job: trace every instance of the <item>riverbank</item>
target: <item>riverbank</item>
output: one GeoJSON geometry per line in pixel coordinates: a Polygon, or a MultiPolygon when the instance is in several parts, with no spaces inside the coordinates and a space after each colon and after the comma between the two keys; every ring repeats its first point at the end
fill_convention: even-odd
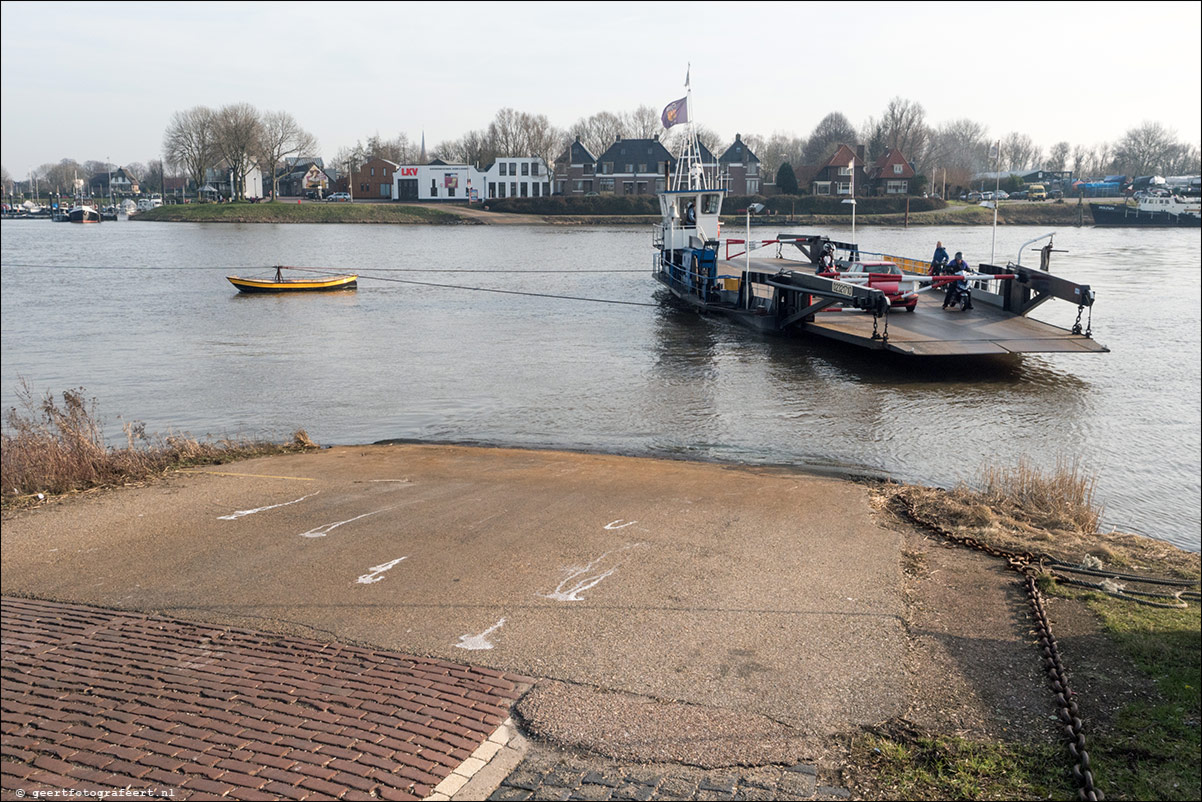
{"type": "MultiPolygon", "coordinates": [[[[1090,500],[1074,490],[1036,504],[986,506],[986,496],[856,482],[777,469],[591,454],[413,444],[329,448],[173,472],[156,481],[4,515],[3,593],[121,609],[402,651],[534,677],[535,687],[516,707],[521,725],[548,747],[608,760],[672,765],[673,755],[692,755],[692,730],[644,739],[651,709],[706,725],[706,765],[753,767],[802,760],[819,766],[819,783],[848,787],[860,798],[1069,798],[1075,789],[1036,651],[1030,643],[1030,614],[1016,574],[995,557],[947,545],[900,513],[899,501],[994,546],[1049,551],[1076,561],[1088,554],[1130,572],[1198,577],[1198,557],[1146,539],[1076,532],[1093,519],[1063,513],[1090,500]],[[463,653],[464,633],[480,633],[481,650],[463,653]]],[[[1197,746],[1199,608],[1145,610],[1102,593],[1047,583],[1048,607],[1086,724],[1094,775],[1110,798],[1193,798],[1198,787],[1197,746]]]]}
{"type": "MultiPolygon", "coordinates": [[[[134,215],[130,220],[145,222],[428,224],[588,226],[650,225],[660,219],[653,215],[539,215],[496,212],[477,206],[375,202],[329,203],[279,201],[275,203],[192,204],[165,206],[134,215]]],[[[857,215],[856,226],[984,226],[993,224],[993,210],[979,205],[952,203],[945,209],[907,214],[857,215]]],[[[1002,203],[998,211],[998,225],[1092,226],[1092,218],[1087,208],[1074,202],[1029,203],[1019,201],[1002,203]]],[[[792,226],[840,226],[850,224],[850,215],[780,215],[753,219],[754,228],[792,226]]],[[[745,224],[746,217],[727,215],[723,219],[725,225],[736,228],[745,224]]]]}
{"type": "Polygon", "coordinates": [[[452,225],[470,223],[468,219],[447,209],[424,206],[374,203],[301,203],[277,202],[206,204],[179,204],[160,207],[138,213],[128,219],[139,222],[248,223],[309,223],[326,224],[335,223],[452,225]]]}

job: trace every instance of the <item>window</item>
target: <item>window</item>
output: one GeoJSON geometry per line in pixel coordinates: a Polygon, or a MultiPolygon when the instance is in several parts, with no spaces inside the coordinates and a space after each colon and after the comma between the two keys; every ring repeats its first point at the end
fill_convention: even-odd
{"type": "Polygon", "coordinates": [[[633,173],[634,171],[633,169],[634,165],[629,163],[625,164],[625,173],[633,173]]]}
{"type": "Polygon", "coordinates": [[[516,163],[509,163],[509,176],[516,176],[518,175],[517,171],[517,167],[516,163]]]}
{"type": "Polygon", "coordinates": [[[718,214],[720,205],[720,196],[715,194],[707,194],[702,196],[702,214],[711,215],[718,214]]]}
{"type": "Polygon", "coordinates": [[[840,167],[838,173],[841,176],[850,176],[852,172],[851,167],[840,167]]]}
{"type": "Polygon", "coordinates": [[[506,186],[505,182],[499,182],[497,186],[498,186],[498,193],[497,197],[502,198],[506,197],[506,186]]]}
{"type": "Polygon", "coordinates": [[[532,184],[532,197],[540,197],[540,189],[541,185],[538,183],[532,184]]]}
{"type": "Polygon", "coordinates": [[[521,165],[521,176],[529,176],[529,168],[530,166],[528,162],[523,162],[521,165]]]}
{"type": "Polygon", "coordinates": [[[900,164],[893,164],[893,171],[895,175],[901,175],[903,171],[903,166],[900,164]]]}
{"type": "Polygon", "coordinates": [[[370,174],[371,176],[375,176],[375,170],[373,166],[371,169],[370,167],[370,174]]]}
{"type": "Polygon", "coordinates": [[[497,186],[496,182],[488,182],[488,198],[497,198],[497,186]]]}
{"type": "Polygon", "coordinates": [[[746,175],[751,176],[758,176],[758,170],[759,166],[755,163],[750,163],[747,167],[746,175]]]}
{"type": "Polygon", "coordinates": [[[612,178],[601,178],[599,181],[599,190],[602,192],[606,192],[610,193],[614,192],[615,186],[615,180],[612,178]]]}
{"type": "Polygon", "coordinates": [[[614,162],[606,162],[602,164],[602,174],[608,175],[613,174],[614,170],[614,162]]]}
{"type": "Polygon", "coordinates": [[[529,191],[529,182],[520,182],[520,193],[521,197],[528,197],[529,191]]]}
{"type": "Polygon", "coordinates": [[[844,195],[850,195],[850,182],[838,182],[836,190],[837,194],[844,195]]]}
{"type": "Polygon", "coordinates": [[[595,164],[584,164],[583,167],[583,175],[595,175],[595,164]]]}
{"type": "Polygon", "coordinates": [[[633,182],[628,181],[623,183],[623,195],[629,195],[633,194],[634,190],[633,182]]]}
{"type": "Polygon", "coordinates": [[[644,163],[638,165],[638,172],[641,173],[646,173],[647,171],[647,165],[644,163]]]}
{"type": "Polygon", "coordinates": [[[747,194],[758,194],[759,190],[759,184],[758,180],[747,180],[747,194]]]}
{"type": "Polygon", "coordinates": [[[499,163],[499,176],[507,176],[507,163],[499,163]]]}
{"type": "Polygon", "coordinates": [[[657,194],[665,191],[665,180],[662,178],[657,178],[655,184],[655,190],[657,194]]]}
{"type": "Polygon", "coordinates": [[[518,186],[517,182],[510,182],[510,190],[509,188],[510,197],[516,197],[518,192],[517,188],[518,186]]]}
{"type": "Polygon", "coordinates": [[[431,179],[431,183],[430,194],[431,197],[438,197],[438,188],[435,179],[431,179]]]}

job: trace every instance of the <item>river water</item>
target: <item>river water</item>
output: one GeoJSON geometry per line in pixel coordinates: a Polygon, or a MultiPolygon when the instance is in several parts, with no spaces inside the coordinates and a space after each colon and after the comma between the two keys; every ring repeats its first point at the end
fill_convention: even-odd
{"type": "MultiPolygon", "coordinates": [[[[1053,272],[1096,288],[1093,333],[1112,353],[919,362],[822,341],[761,337],[720,319],[706,319],[663,303],[651,274],[650,228],[466,227],[108,223],[97,226],[60,225],[40,220],[2,223],[2,403],[11,407],[22,378],[37,393],[83,387],[98,399],[110,438],[120,443],[122,421],[143,421],[150,432],[283,437],[302,427],[320,444],[354,444],[397,438],[573,449],[798,466],[818,470],[865,472],[941,486],[974,480],[984,465],[1012,465],[1022,458],[1049,470],[1065,459],[1094,474],[1107,525],[1158,537],[1197,552],[1200,544],[1200,236],[1198,231],[1066,229],[1057,232],[1053,272]],[[225,281],[226,273],[257,273],[276,263],[363,273],[357,292],[297,297],[242,296],[225,281]],[[398,279],[639,302],[620,305],[407,284],[398,279]]],[[[987,261],[994,246],[991,228],[858,228],[864,249],[929,257],[937,237],[972,262],[987,261]]],[[[996,261],[1014,260],[1020,244],[1051,229],[1005,226],[996,230],[996,261]]],[[[1033,316],[1070,327],[1077,309],[1051,301],[1033,316]]],[[[788,229],[849,239],[846,227],[815,231],[788,229]]]]}

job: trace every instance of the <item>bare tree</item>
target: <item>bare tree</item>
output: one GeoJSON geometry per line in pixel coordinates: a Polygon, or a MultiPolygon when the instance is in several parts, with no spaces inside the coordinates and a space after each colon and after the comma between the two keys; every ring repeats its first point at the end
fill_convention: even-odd
{"type": "Polygon", "coordinates": [[[761,172],[766,178],[776,175],[782,164],[802,165],[806,139],[781,133],[774,133],[770,138],[765,138],[755,134],[743,134],[743,141],[760,160],[761,172]]]}
{"type": "Polygon", "coordinates": [[[233,198],[245,199],[245,178],[255,165],[255,157],[259,153],[262,128],[259,112],[248,103],[235,103],[223,107],[215,114],[214,127],[215,141],[218,152],[233,174],[234,182],[231,192],[233,198]]]}
{"type": "Polygon", "coordinates": [[[841,112],[832,112],[822,119],[816,126],[808,140],[803,155],[803,163],[807,165],[823,165],[834,153],[842,143],[853,147],[859,142],[856,130],[841,112]]]}
{"type": "Polygon", "coordinates": [[[1165,165],[1171,161],[1179,145],[1175,133],[1158,123],[1145,121],[1142,125],[1128,130],[1115,148],[1113,165],[1118,171],[1131,176],[1150,175],[1164,169],[1165,165]]]}
{"type": "Polygon", "coordinates": [[[1164,168],[1165,175],[1198,175],[1202,170],[1202,152],[1197,145],[1190,145],[1182,143],[1175,148],[1173,153],[1164,168]]]}
{"type": "MultiPolygon", "coordinates": [[[[172,166],[182,170],[194,181],[198,189],[204,185],[206,170],[211,167],[216,159],[215,127],[214,112],[207,107],[198,106],[186,111],[174,113],[164,136],[163,150],[166,159],[172,166]]],[[[90,167],[93,163],[88,161],[84,167],[90,167]]]]}
{"type": "Polygon", "coordinates": [[[76,179],[87,178],[82,168],[74,159],[64,159],[56,164],[45,164],[39,167],[34,171],[40,181],[44,182],[53,192],[60,194],[74,194],[77,188],[76,179]]]}
{"type": "Polygon", "coordinates": [[[905,158],[922,173],[929,169],[928,158],[932,133],[925,121],[925,111],[922,105],[916,102],[896,97],[889,102],[880,120],[869,119],[860,135],[866,147],[869,160],[874,160],[883,155],[886,150],[891,148],[900,151],[905,158]]]}
{"type": "Polygon", "coordinates": [[[314,154],[317,150],[317,139],[302,128],[296,120],[287,112],[266,112],[261,119],[261,130],[258,142],[258,159],[261,169],[270,171],[272,188],[272,200],[277,199],[279,190],[279,169],[288,157],[314,154]]]}
{"type": "Polygon", "coordinates": [[[569,128],[569,134],[574,137],[579,137],[583,145],[595,156],[599,156],[605,151],[619,138],[627,135],[627,123],[620,115],[607,111],[603,111],[586,118],[579,120],[569,128]]]}
{"type": "Polygon", "coordinates": [[[1030,136],[1016,132],[1011,132],[1002,139],[1001,168],[1015,171],[1040,168],[1042,164],[1042,149],[1033,142],[1030,136]]]}
{"type": "Polygon", "coordinates": [[[632,138],[648,139],[660,133],[662,129],[662,123],[659,111],[650,106],[642,105],[625,115],[625,121],[626,135],[632,138]]]}
{"type": "Polygon", "coordinates": [[[1047,169],[1054,171],[1065,171],[1071,151],[1071,145],[1066,141],[1061,141],[1053,145],[1050,151],[1045,165],[1047,169]]]}

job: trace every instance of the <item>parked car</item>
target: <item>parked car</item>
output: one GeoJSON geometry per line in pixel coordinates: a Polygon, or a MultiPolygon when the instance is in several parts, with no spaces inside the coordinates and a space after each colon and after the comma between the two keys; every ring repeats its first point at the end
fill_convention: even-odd
{"type": "Polygon", "coordinates": [[[996,195],[995,200],[1005,200],[1009,198],[1009,193],[1003,190],[997,190],[995,194],[996,195]]]}
{"type": "Polygon", "coordinates": [[[1028,198],[1028,190],[1018,190],[1009,194],[1009,198],[1016,200],[1023,200],[1028,198]]]}
{"type": "Polygon", "coordinates": [[[1058,200],[1063,199],[1064,195],[1062,190],[1058,189],[1053,189],[1048,192],[1048,198],[1052,200],[1058,200]]]}
{"type": "Polygon", "coordinates": [[[305,199],[314,200],[319,199],[319,191],[311,189],[305,192],[305,199]]]}
{"type": "Polygon", "coordinates": [[[969,192],[967,195],[966,200],[973,203],[978,202],[984,199],[982,193],[978,192],[969,192]]]}
{"type": "Polygon", "coordinates": [[[326,201],[341,202],[351,202],[351,196],[346,192],[336,192],[327,197],[326,201]]]}

